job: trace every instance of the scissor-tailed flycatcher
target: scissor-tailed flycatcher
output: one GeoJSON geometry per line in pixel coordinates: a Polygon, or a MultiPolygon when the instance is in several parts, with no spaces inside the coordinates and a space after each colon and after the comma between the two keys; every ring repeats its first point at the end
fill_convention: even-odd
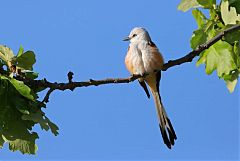
{"type": "Polygon", "coordinates": [[[161,70],[163,66],[164,62],[163,58],[156,45],[152,42],[148,32],[144,28],[136,27],[130,32],[129,36],[124,39],[126,41],[130,40],[130,42],[127,54],[125,58],[125,63],[128,70],[131,74],[139,74],[143,75],[146,73],[148,74],[144,79],[142,78],[139,79],[139,83],[143,88],[149,99],[150,95],[148,89],[145,83],[147,83],[153,96],[156,108],[159,121],[159,125],[163,140],[167,147],[171,149],[171,146],[174,145],[174,142],[177,138],[175,132],[163,106],[159,92],[159,84],[161,76],[161,70]]]}

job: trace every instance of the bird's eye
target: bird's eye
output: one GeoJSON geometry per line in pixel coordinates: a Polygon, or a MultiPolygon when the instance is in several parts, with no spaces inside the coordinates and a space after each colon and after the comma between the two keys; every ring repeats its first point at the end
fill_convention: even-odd
{"type": "Polygon", "coordinates": [[[132,37],[138,36],[136,35],[138,34],[133,34],[133,36],[132,37]]]}

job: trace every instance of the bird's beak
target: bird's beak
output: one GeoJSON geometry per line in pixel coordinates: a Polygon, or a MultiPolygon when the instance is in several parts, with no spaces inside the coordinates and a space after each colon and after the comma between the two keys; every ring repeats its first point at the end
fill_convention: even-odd
{"type": "Polygon", "coordinates": [[[125,41],[129,41],[130,39],[130,37],[126,37],[122,40],[125,41]]]}

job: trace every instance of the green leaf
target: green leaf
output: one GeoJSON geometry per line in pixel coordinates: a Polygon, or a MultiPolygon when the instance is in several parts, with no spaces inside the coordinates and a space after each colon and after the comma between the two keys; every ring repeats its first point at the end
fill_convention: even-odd
{"type": "Polygon", "coordinates": [[[193,15],[195,18],[198,24],[199,29],[193,32],[193,33],[192,37],[190,41],[191,47],[193,49],[195,49],[200,45],[204,43],[209,40],[216,35],[214,27],[215,22],[211,20],[207,20],[205,16],[200,12],[202,11],[197,10],[193,10],[193,15]]]}
{"type": "MultiPolygon", "coordinates": [[[[32,121],[26,121],[21,119],[22,113],[19,112],[12,104],[12,102],[7,102],[9,103],[4,106],[0,105],[0,119],[1,135],[5,142],[9,143],[9,149],[13,151],[19,150],[23,153],[35,154],[33,153],[35,153],[37,149],[35,147],[35,141],[38,137],[38,135],[34,132],[31,133],[29,130],[31,130],[33,125],[34,125],[32,121]]],[[[11,86],[8,87],[11,88],[11,86]]]]}
{"type": "Polygon", "coordinates": [[[237,79],[236,79],[232,81],[226,81],[226,84],[229,91],[231,94],[233,92],[235,88],[237,83],[237,79]]]}
{"type": "Polygon", "coordinates": [[[222,1],[221,6],[221,15],[223,20],[225,24],[225,25],[232,24],[236,24],[237,21],[240,21],[240,16],[238,13],[237,15],[236,8],[234,7],[230,7],[230,10],[229,7],[229,2],[227,1],[222,1]]]}
{"type": "Polygon", "coordinates": [[[41,128],[47,131],[50,129],[51,129],[51,131],[55,136],[59,134],[58,133],[59,128],[56,126],[58,125],[56,125],[49,120],[42,111],[38,110],[37,112],[26,115],[23,115],[22,118],[24,120],[30,120],[40,124],[41,128]]]}
{"type": "Polygon", "coordinates": [[[30,88],[21,81],[19,81],[15,79],[11,78],[10,81],[19,93],[23,96],[31,100],[34,100],[34,96],[33,96],[30,88]]]}
{"type": "Polygon", "coordinates": [[[207,41],[208,41],[215,37],[220,31],[219,31],[215,29],[214,28],[214,22],[210,28],[209,28],[207,32],[208,36],[207,41]]]}
{"type": "Polygon", "coordinates": [[[36,61],[34,52],[32,51],[28,51],[16,57],[16,64],[17,66],[26,70],[33,70],[33,65],[36,61]]]}
{"type": "Polygon", "coordinates": [[[192,14],[196,21],[198,25],[198,29],[199,28],[203,27],[206,21],[206,17],[205,16],[200,10],[196,9],[194,9],[193,11],[192,9],[192,14]]]}
{"type": "Polygon", "coordinates": [[[4,143],[5,143],[5,142],[2,136],[2,133],[0,131],[0,148],[2,148],[4,143]]]}
{"type": "MultiPolygon", "coordinates": [[[[28,99],[27,101],[24,97],[16,96],[14,93],[14,96],[13,94],[14,98],[10,98],[7,100],[12,102],[12,106],[16,106],[14,107],[23,114],[29,114],[30,110],[28,106],[28,99]]],[[[10,97],[12,97],[11,95],[10,97]]]]}
{"type": "Polygon", "coordinates": [[[214,70],[217,70],[217,73],[219,77],[223,77],[225,73],[226,74],[229,74],[231,71],[236,69],[236,64],[234,63],[233,50],[232,46],[226,42],[222,41],[219,41],[213,45],[202,54],[201,55],[197,63],[197,65],[204,63],[206,64],[206,72],[207,74],[211,74],[214,70]]]}
{"type": "Polygon", "coordinates": [[[17,57],[21,56],[24,52],[24,50],[22,46],[21,45],[17,54],[17,57]]]}
{"type": "Polygon", "coordinates": [[[9,48],[5,46],[1,45],[0,46],[0,59],[2,59],[5,63],[6,61],[6,63],[11,61],[14,56],[13,51],[9,48]]]}
{"type": "Polygon", "coordinates": [[[240,1],[238,0],[229,0],[229,4],[231,7],[235,7],[238,14],[240,14],[240,1]]]}
{"type": "Polygon", "coordinates": [[[218,18],[218,10],[212,9],[209,10],[210,14],[210,19],[212,20],[216,20],[214,19],[218,18]]]}
{"type": "Polygon", "coordinates": [[[177,8],[179,9],[177,10],[180,10],[184,12],[185,12],[190,9],[193,8],[200,7],[199,2],[198,4],[197,0],[182,0],[180,4],[179,4],[177,8]]]}
{"type": "MultiPolygon", "coordinates": [[[[15,82],[15,79],[0,75],[0,148],[2,148],[4,143],[8,143],[10,150],[15,151],[19,151],[24,154],[35,154],[37,150],[37,147],[35,143],[38,137],[37,133],[33,132],[33,126],[39,123],[41,127],[49,130],[50,129],[54,135],[58,135],[58,127],[47,118],[41,109],[41,107],[45,107],[45,104],[40,102],[37,100],[31,100],[22,95],[28,95],[30,93],[30,89],[24,94],[24,92],[20,93],[19,91],[23,91],[20,87],[22,82],[15,82]],[[24,116],[32,116],[28,119],[24,119],[23,120],[24,116]],[[17,86],[17,90],[15,86],[17,86]]],[[[23,83],[23,88],[25,91],[25,86],[23,83]]]]}
{"type": "Polygon", "coordinates": [[[194,31],[194,33],[192,37],[190,42],[192,50],[193,49],[195,49],[200,45],[206,42],[207,40],[207,34],[201,29],[194,31]]]}
{"type": "Polygon", "coordinates": [[[59,134],[58,131],[59,129],[57,125],[52,122],[45,116],[47,122],[50,128],[52,133],[56,136],[59,134]]]}
{"type": "Polygon", "coordinates": [[[215,6],[213,5],[216,5],[216,0],[197,0],[197,2],[205,8],[210,9],[211,9],[215,6]]]}
{"type": "Polygon", "coordinates": [[[17,140],[13,141],[10,141],[9,144],[9,150],[12,150],[13,152],[18,150],[23,154],[36,154],[36,152],[38,149],[37,145],[34,143],[30,141],[26,140],[15,139],[17,140]]]}
{"type": "Polygon", "coordinates": [[[12,106],[7,106],[3,107],[2,105],[1,110],[1,119],[3,120],[1,124],[1,131],[5,138],[9,141],[13,141],[17,139],[27,140],[30,136],[31,138],[31,133],[29,132],[34,124],[30,121],[24,121],[21,119],[22,113],[21,113],[12,106]]]}
{"type": "Polygon", "coordinates": [[[238,42],[234,44],[234,57],[235,63],[237,66],[240,74],[240,42],[238,42]]]}
{"type": "Polygon", "coordinates": [[[49,130],[49,127],[47,123],[44,119],[44,117],[43,119],[44,113],[42,111],[38,110],[37,112],[28,114],[29,115],[23,115],[22,118],[24,120],[30,120],[36,122],[34,123],[39,123],[42,129],[47,130],[45,131],[49,130]]]}
{"type": "Polygon", "coordinates": [[[206,61],[206,53],[205,55],[203,51],[199,56],[199,58],[197,62],[196,63],[197,68],[198,66],[205,63],[206,61]]]}
{"type": "Polygon", "coordinates": [[[35,145],[35,141],[38,137],[39,136],[35,133],[32,133],[31,136],[26,139],[17,139],[12,141],[8,141],[9,143],[9,149],[13,151],[15,151],[19,150],[21,153],[26,154],[35,154],[37,150],[38,149],[36,143],[35,145]]]}
{"type": "Polygon", "coordinates": [[[2,59],[0,59],[0,71],[4,65],[4,63],[2,59]]]}
{"type": "Polygon", "coordinates": [[[236,86],[238,79],[238,78],[240,74],[239,70],[237,69],[232,71],[228,74],[230,75],[224,75],[224,79],[226,83],[228,89],[231,94],[234,90],[236,86]]]}
{"type": "Polygon", "coordinates": [[[0,76],[2,78],[0,79],[5,79],[9,80],[18,92],[23,96],[29,99],[30,100],[34,100],[34,96],[33,96],[30,88],[21,81],[19,81],[13,78],[8,78],[4,76],[0,76]]]}
{"type": "Polygon", "coordinates": [[[205,35],[206,37],[206,41],[198,41],[196,42],[200,42],[197,44],[199,45],[211,39],[216,36],[217,32],[218,33],[214,28],[215,22],[211,20],[208,20],[201,28],[193,32],[195,33],[192,36],[192,38],[196,36],[196,39],[199,40],[197,39],[202,40],[198,38],[202,38],[201,37],[205,39],[205,35]],[[200,34],[205,34],[203,35],[200,34]]]}
{"type": "Polygon", "coordinates": [[[240,40],[240,30],[236,30],[238,31],[234,31],[230,33],[228,33],[224,36],[224,40],[231,44],[233,44],[238,41],[240,40]]]}

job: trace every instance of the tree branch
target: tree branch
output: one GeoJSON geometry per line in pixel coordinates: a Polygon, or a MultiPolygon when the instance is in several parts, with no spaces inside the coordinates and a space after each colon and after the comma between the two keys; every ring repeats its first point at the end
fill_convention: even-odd
{"type": "Polygon", "coordinates": [[[162,71],[165,71],[171,67],[178,65],[180,65],[187,62],[191,62],[192,61],[194,57],[199,56],[201,52],[207,49],[218,41],[220,40],[229,33],[239,30],[240,30],[240,24],[237,24],[221,32],[216,36],[207,42],[198,46],[196,49],[190,52],[185,56],[181,58],[174,60],[170,60],[166,63],[164,65],[162,71]]]}
{"type": "MultiPolygon", "coordinates": [[[[27,85],[35,87],[49,88],[49,90],[44,98],[42,102],[48,102],[50,94],[55,90],[63,90],[61,91],[68,89],[73,91],[75,88],[80,87],[96,86],[101,85],[108,84],[129,83],[134,81],[139,78],[144,77],[148,74],[143,76],[141,75],[133,75],[127,78],[109,78],[101,80],[96,80],[90,79],[89,81],[77,82],[72,81],[73,77],[73,73],[69,72],[67,76],[68,76],[68,83],[59,83],[55,82],[55,83],[50,82],[45,79],[41,80],[36,80],[28,79],[24,77],[21,76],[17,76],[16,79],[22,81],[27,85]]],[[[174,66],[183,64],[184,63],[190,62],[203,51],[207,49],[215,43],[220,40],[229,33],[238,30],[240,30],[240,26],[239,24],[231,27],[223,31],[213,38],[207,42],[203,44],[198,46],[196,49],[190,52],[186,55],[185,56],[175,60],[170,60],[166,63],[163,66],[162,72],[163,71],[165,71],[174,66]]],[[[0,73],[3,74],[2,70],[0,70],[0,73]]]]}
{"type": "Polygon", "coordinates": [[[45,103],[49,102],[49,98],[51,93],[55,90],[54,88],[50,88],[42,101],[42,103],[46,102],[45,103]]]}

